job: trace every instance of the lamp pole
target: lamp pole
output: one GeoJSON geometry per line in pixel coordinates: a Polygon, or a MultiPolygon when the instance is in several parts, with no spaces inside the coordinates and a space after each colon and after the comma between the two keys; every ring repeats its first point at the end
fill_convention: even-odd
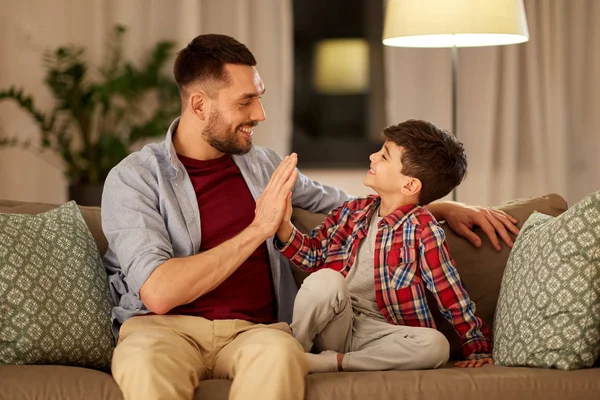
{"type": "MultiPolygon", "coordinates": [[[[457,83],[458,55],[458,49],[456,45],[456,41],[454,39],[454,44],[451,49],[452,59],[452,109],[451,113],[452,115],[452,134],[458,139],[457,132],[457,83]]],[[[455,187],[452,191],[452,200],[457,202],[457,188],[455,187]]]]}

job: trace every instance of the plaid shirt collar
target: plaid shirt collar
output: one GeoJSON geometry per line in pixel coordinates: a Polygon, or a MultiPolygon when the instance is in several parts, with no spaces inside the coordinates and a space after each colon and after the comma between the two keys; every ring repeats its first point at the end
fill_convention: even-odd
{"type": "MultiPolygon", "coordinates": [[[[369,195],[368,197],[373,200],[370,204],[355,214],[353,218],[353,222],[364,229],[368,226],[368,222],[372,216],[379,208],[381,201],[381,197],[377,195],[369,195]]],[[[404,220],[417,205],[418,204],[409,204],[401,206],[391,213],[382,219],[381,223],[386,224],[394,230],[398,228],[404,221],[404,220]]]]}

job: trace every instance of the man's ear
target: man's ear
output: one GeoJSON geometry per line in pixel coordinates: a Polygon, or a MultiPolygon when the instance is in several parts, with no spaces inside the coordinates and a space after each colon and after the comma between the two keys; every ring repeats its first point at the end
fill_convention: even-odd
{"type": "Polygon", "coordinates": [[[422,187],[422,183],[419,179],[415,178],[409,178],[409,180],[403,185],[402,189],[405,195],[407,195],[412,196],[417,194],[421,191],[422,187]]]}
{"type": "Polygon", "coordinates": [[[192,92],[189,97],[188,101],[188,105],[191,112],[197,116],[202,120],[206,119],[208,115],[208,97],[205,92],[201,91],[196,92],[192,92]]]}

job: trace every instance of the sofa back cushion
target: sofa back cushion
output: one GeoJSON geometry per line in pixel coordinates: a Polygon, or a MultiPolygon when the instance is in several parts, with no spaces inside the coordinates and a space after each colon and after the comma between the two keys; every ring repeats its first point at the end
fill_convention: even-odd
{"type": "MultiPolygon", "coordinates": [[[[485,236],[478,228],[475,232],[482,238],[482,245],[479,249],[474,247],[464,239],[456,235],[446,224],[442,224],[445,232],[451,253],[456,261],[458,270],[471,298],[475,302],[478,315],[485,321],[492,332],[496,305],[503,273],[511,250],[504,245],[501,251],[496,251],[491,245],[485,236]]],[[[498,207],[516,218],[521,226],[533,211],[555,216],[559,215],[567,209],[567,202],[561,197],[555,193],[540,197],[519,199],[505,203],[498,207]]],[[[95,239],[101,255],[106,252],[107,243],[101,228],[100,208],[78,206],[95,239]]],[[[434,316],[438,329],[450,339],[452,358],[461,358],[461,353],[459,340],[453,328],[442,316],[437,309],[434,299],[430,295],[429,304],[434,316]]],[[[56,204],[30,203],[0,200],[0,212],[35,214],[55,208],[56,204]]],[[[306,233],[324,221],[325,214],[313,213],[300,209],[295,209],[291,220],[302,232],[306,233]]],[[[292,268],[297,284],[301,284],[306,274],[297,268],[292,268]]]]}

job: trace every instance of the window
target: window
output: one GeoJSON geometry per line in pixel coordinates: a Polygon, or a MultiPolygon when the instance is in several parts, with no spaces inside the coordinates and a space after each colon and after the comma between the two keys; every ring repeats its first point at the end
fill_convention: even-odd
{"type": "Polygon", "coordinates": [[[300,168],[342,168],[363,167],[370,154],[379,150],[381,143],[381,132],[385,126],[385,112],[383,66],[383,47],[381,40],[383,25],[383,1],[369,0],[294,0],[294,66],[293,129],[292,150],[298,153],[300,168]]]}

